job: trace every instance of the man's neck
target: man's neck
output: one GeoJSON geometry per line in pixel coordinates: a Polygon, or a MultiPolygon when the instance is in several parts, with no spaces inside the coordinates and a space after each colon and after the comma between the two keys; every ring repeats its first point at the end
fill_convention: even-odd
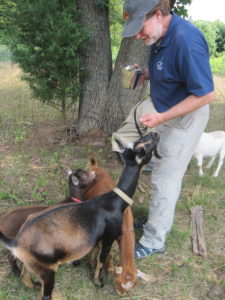
{"type": "Polygon", "coordinates": [[[162,37],[163,37],[165,36],[167,32],[172,19],[172,15],[171,13],[168,15],[163,17],[163,32],[162,37]]]}

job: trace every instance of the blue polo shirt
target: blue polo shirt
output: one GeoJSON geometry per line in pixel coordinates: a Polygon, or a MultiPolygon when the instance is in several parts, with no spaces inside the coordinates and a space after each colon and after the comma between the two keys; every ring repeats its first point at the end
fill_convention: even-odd
{"type": "Polygon", "coordinates": [[[168,111],[167,110],[183,100],[191,94],[198,96],[206,95],[214,90],[213,80],[209,62],[209,51],[207,43],[201,31],[188,21],[180,17],[174,13],[172,13],[172,18],[167,32],[158,47],[156,43],[150,48],[150,52],[148,65],[150,78],[150,91],[152,100],[156,110],[160,112],[168,111]]]}

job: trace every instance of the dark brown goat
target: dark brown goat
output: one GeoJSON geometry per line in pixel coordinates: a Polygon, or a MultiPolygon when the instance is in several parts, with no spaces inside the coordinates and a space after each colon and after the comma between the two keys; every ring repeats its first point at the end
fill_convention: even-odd
{"type": "MultiPolygon", "coordinates": [[[[13,209],[6,213],[0,217],[0,231],[10,238],[14,238],[29,215],[48,209],[50,207],[54,207],[53,206],[39,206],[21,207],[13,209]]],[[[68,172],[69,178],[68,177],[69,196],[62,202],[56,205],[69,202],[80,201],[77,199],[82,199],[86,188],[94,183],[96,178],[96,175],[94,171],[87,171],[80,169],[74,172],[70,171],[68,172]]],[[[34,288],[39,287],[39,284],[34,283],[30,275],[23,266],[22,273],[17,264],[17,260],[9,251],[8,257],[12,270],[16,276],[20,276],[23,282],[27,287],[34,288]]]]}
{"type": "MultiPolygon", "coordinates": [[[[108,253],[111,248],[113,241],[118,239],[121,233],[122,224],[124,211],[128,205],[116,192],[112,191],[87,201],[75,204],[66,204],[38,213],[33,217],[29,215],[15,239],[8,238],[0,231],[0,241],[19,259],[31,270],[42,279],[42,300],[51,300],[54,286],[55,275],[58,265],[79,259],[85,255],[100,241],[102,241],[102,250],[100,256],[100,262],[103,268],[106,261],[108,253]]],[[[152,132],[135,143],[132,149],[125,149],[123,155],[125,162],[125,166],[117,187],[130,197],[134,194],[142,167],[148,163],[156,150],[156,146],[159,140],[158,134],[152,132]]]]}

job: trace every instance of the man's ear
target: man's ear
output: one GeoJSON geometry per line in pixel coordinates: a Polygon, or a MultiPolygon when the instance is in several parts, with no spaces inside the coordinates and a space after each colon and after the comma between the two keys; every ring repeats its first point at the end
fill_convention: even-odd
{"type": "Polygon", "coordinates": [[[155,14],[158,20],[159,18],[161,20],[163,16],[161,11],[159,10],[157,10],[155,14]]]}

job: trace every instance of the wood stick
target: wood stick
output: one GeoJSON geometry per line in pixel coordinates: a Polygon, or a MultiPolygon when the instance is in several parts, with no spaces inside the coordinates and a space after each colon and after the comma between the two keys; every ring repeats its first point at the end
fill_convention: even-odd
{"type": "Polygon", "coordinates": [[[207,257],[206,246],[205,241],[202,224],[203,219],[202,216],[202,207],[200,206],[196,206],[192,208],[191,209],[191,238],[193,246],[193,252],[201,256],[207,257]]]}

